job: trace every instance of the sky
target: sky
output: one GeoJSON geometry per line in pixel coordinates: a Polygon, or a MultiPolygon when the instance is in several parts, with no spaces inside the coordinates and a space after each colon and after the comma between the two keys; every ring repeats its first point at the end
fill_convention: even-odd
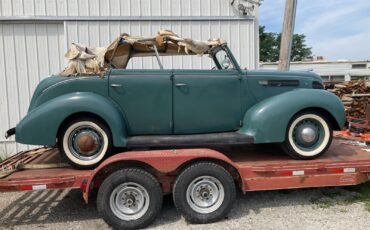
{"type": "MultiPolygon", "coordinates": [[[[295,26],[295,33],[306,34],[306,44],[311,47],[314,55],[323,56],[328,60],[341,60],[345,59],[352,60],[370,60],[370,0],[298,0],[298,3],[295,26]]],[[[266,26],[266,31],[273,32],[281,32],[284,13],[285,0],[264,0],[260,8],[260,25],[266,26]]]]}

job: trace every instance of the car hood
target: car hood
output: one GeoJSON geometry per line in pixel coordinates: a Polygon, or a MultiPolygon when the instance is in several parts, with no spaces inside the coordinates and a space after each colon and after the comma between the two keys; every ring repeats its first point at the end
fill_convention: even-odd
{"type": "Polygon", "coordinates": [[[246,75],[251,76],[258,76],[265,77],[267,76],[273,78],[294,78],[294,79],[298,77],[301,78],[309,78],[316,81],[322,82],[322,81],[321,77],[317,74],[313,72],[309,71],[291,71],[293,70],[287,71],[282,71],[272,70],[261,69],[257,70],[250,70],[244,71],[246,75]]]}
{"type": "Polygon", "coordinates": [[[275,96],[289,91],[294,90],[301,88],[313,88],[314,82],[319,82],[322,86],[322,80],[319,75],[312,72],[306,71],[291,71],[257,70],[252,70],[250,71],[245,71],[246,79],[248,82],[248,90],[254,97],[257,101],[261,101],[267,98],[275,96]]]}

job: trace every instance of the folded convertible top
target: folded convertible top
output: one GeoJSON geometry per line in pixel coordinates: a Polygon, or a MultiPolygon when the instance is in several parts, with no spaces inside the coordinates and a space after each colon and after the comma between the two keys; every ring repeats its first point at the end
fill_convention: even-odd
{"type": "Polygon", "coordinates": [[[73,43],[65,55],[65,57],[69,60],[68,65],[59,75],[65,76],[78,75],[101,74],[110,68],[118,68],[125,69],[130,58],[133,57],[156,56],[155,48],[157,51],[159,56],[172,55],[182,55],[207,54],[212,49],[226,43],[223,39],[211,39],[207,41],[199,41],[187,38],[182,38],[170,30],[160,30],[155,37],[143,37],[131,36],[124,33],[117,37],[111,44],[106,47],[87,47],[81,44],[73,43]]]}

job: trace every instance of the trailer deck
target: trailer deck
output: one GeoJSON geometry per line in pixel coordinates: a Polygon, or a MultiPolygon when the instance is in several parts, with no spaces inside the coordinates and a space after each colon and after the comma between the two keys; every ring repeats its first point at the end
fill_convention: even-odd
{"type": "Polygon", "coordinates": [[[117,161],[117,159],[142,161],[157,169],[162,175],[162,186],[165,186],[164,191],[171,192],[171,184],[174,179],[173,172],[185,162],[207,157],[221,160],[235,168],[240,176],[240,187],[244,191],[281,189],[330,186],[355,185],[369,180],[368,174],[370,170],[370,154],[363,150],[362,147],[343,144],[341,140],[334,140],[332,145],[326,154],[319,159],[306,161],[292,159],[284,154],[274,145],[254,145],[219,148],[214,150],[208,149],[190,149],[168,150],[136,151],[127,152],[115,155],[107,159],[101,166],[93,170],[80,170],[74,169],[65,164],[59,156],[57,149],[47,149],[43,148],[19,153],[0,164],[1,172],[11,172],[0,180],[0,192],[33,190],[73,188],[80,189],[86,192],[86,188],[101,168],[117,161]],[[173,177],[165,177],[168,173],[173,177]]]}
{"type": "Polygon", "coordinates": [[[366,151],[362,147],[343,144],[344,140],[334,140],[330,148],[321,158],[313,160],[293,160],[282,152],[277,145],[248,145],[217,148],[156,150],[130,151],[116,154],[108,158],[93,170],[78,170],[71,167],[60,159],[58,149],[43,148],[21,152],[4,161],[0,165],[0,192],[54,189],[81,189],[86,204],[89,200],[89,194],[92,188],[99,188],[97,199],[97,208],[100,214],[107,223],[116,227],[123,226],[132,229],[148,226],[152,222],[162,206],[162,194],[167,193],[172,193],[175,205],[186,219],[195,223],[205,223],[212,222],[222,219],[231,208],[236,195],[235,188],[235,181],[243,192],[251,191],[332,186],[356,185],[370,180],[370,153],[366,151]],[[210,200],[219,199],[222,192],[222,198],[223,212],[209,212],[208,217],[195,215],[191,204],[199,207],[210,200]],[[139,218],[132,220],[130,215],[117,221],[117,215],[111,212],[117,212],[117,207],[121,207],[129,213],[142,208],[147,203],[145,212],[153,215],[148,219],[139,218]]]}
{"type": "Polygon", "coordinates": [[[63,162],[60,157],[57,149],[41,148],[33,150],[21,152],[6,160],[1,163],[0,167],[3,177],[0,181],[0,192],[36,190],[53,189],[76,188],[83,189],[83,187],[93,170],[77,170],[70,167],[63,162]]]}

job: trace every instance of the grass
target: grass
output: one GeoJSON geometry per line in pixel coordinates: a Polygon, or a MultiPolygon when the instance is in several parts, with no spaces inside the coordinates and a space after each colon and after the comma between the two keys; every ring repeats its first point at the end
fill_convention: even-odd
{"type": "Polygon", "coordinates": [[[337,202],[329,197],[322,195],[323,196],[313,198],[309,201],[313,204],[317,206],[315,207],[322,208],[329,208],[337,204],[337,202]]]}
{"type": "Polygon", "coordinates": [[[370,182],[368,182],[356,186],[346,187],[345,189],[347,190],[356,193],[352,197],[347,200],[348,204],[349,203],[361,202],[365,204],[366,210],[370,212],[370,182]]]}
{"type": "MultiPolygon", "coordinates": [[[[316,205],[316,207],[321,208],[329,208],[335,205],[347,205],[359,202],[364,203],[366,210],[370,212],[370,182],[365,183],[355,186],[351,186],[345,187],[340,190],[335,190],[331,191],[332,189],[325,190],[321,191],[321,195],[310,200],[312,204],[316,205]]],[[[340,212],[345,212],[345,210],[341,208],[340,212]]]]}

